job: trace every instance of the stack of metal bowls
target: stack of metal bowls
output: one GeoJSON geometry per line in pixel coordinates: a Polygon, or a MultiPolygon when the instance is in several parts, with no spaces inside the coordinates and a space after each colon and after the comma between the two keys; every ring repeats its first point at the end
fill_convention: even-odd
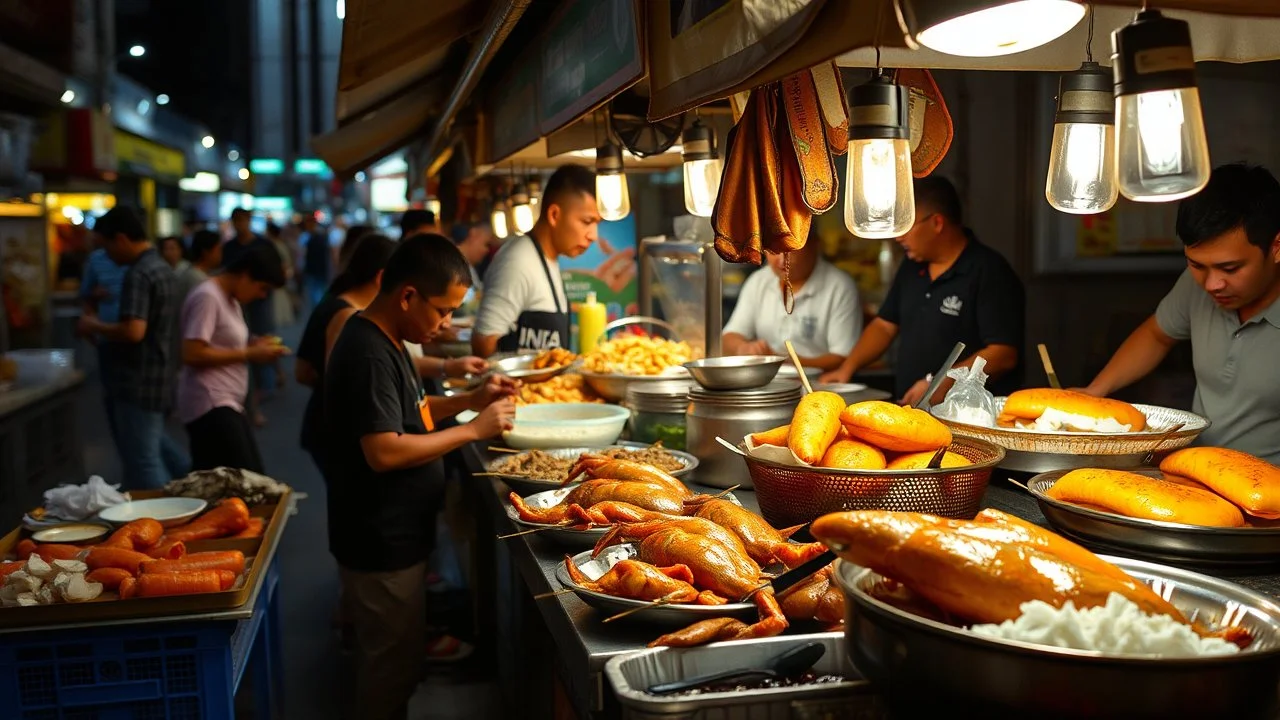
{"type": "Polygon", "coordinates": [[[695,387],[690,390],[687,424],[687,451],[699,459],[700,465],[695,474],[698,483],[723,488],[738,486],[749,489],[754,485],[739,455],[717,443],[717,436],[736,442],[746,435],[790,423],[803,392],[797,380],[776,380],[764,386],[743,390],[711,390],[704,387],[695,387]]]}

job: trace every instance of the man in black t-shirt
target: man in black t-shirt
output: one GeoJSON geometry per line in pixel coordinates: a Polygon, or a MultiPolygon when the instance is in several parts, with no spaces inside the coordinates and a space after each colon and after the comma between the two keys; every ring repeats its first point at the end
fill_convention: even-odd
{"type": "Polygon", "coordinates": [[[348,320],[327,360],[324,391],[330,474],[328,508],[329,548],[339,564],[344,606],[354,631],[356,659],[355,710],[347,715],[374,720],[405,718],[405,707],[419,680],[426,649],[425,624],[426,564],[435,534],[436,503],[427,464],[468,443],[495,437],[513,425],[515,382],[496,376],[474,392],[452,397],[427,396],[404,342],[429,343],[464,299],[471,283],[467,262],[449,239],[428,233],[402,241],[384,270],[379,294],[366,310],[348,320]],[[480,412],[472,423],[435,431],[436,424],[468,408],[480,412]]]}
{"type": "MultiPolygon", "coordinates": [[[[966,350],[956,367],[969,367],[979,355],[986,359],[987,386],[995,395],[1006,395],[1021,387],[1025,299],[1024,287],[1007,261],[996,251],[982,244],[964,225],[957,191],[949,181],[937,175],[915,181],[915,225],[898,240],[906,255],[875,320],[869,324],[842,366],[822,377],[823,382],[847,382],[853,374],[881,357],[896,337],[900,341],[894,365],[895,392],[903,404],[916,404],[927,390],[929,375],[937,371],[957,342],[965,342],[966,350]]],[[[948,378],[930,401],[940,403],[953,382],[948,378]]]]}

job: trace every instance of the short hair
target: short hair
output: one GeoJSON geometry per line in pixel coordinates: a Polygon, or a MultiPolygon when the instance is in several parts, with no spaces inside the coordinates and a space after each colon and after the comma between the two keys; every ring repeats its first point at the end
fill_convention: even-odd
{"type": "Polygon", "coordinates": [[[250,211],[242,207],[238,207],[233,209],[230,215],[230,219],[234,221],[235,220],[240,217],[247,217],[251,216],[250,211]]]}
{"type": "Polygon", "coordinates": [[[918,218],[928,213],[935,213],[941,215],[954,225],[963,227],[963,212],[958,193],[954,185],[947,178],[937,175],[931,175],[914,181],[914,195],[918,218]]]}
{"type": "Polygon", "coordinates": [[[207,230],[200,230],[193,233],[189,253],[191,261],[199,261],[210,252],[219,246],[222,241],[218,233],[207,230]]]}
{"type": "Polygon", "coordinates": [[[252,280],[267,283],[276,289],[285,286],[286,279],[282,260],[277,250],[269,244],[253,243],[243,253],[238,256],[226,267],[225,272],[229,274],[247,274],[252,280]]]}
{"type": "Polygon", "coordinates": [[[471,287],[470,267],[459,249],[450,239],[436,233],[423,233],[400,241],[388,262],[382,278],[381,294],[392,294],[407,284],[426,297],[441,296],[454,282],[471,287]]]}
{"type": "Polygon", "coordinates": [[[427,227],[434,226],[436,222],[436,218],[435,213],[429,210],[421,209],[409,209],[403,213],[400,221],[401,239],[406,239],[422,228],[427,227]]]}
{"type": "Polygon", "coordinates": [[[1260,166],[1237,163],[1220,166],[1213,170],[1206,186],[1198,193],[1181,201],[1178,207],[1175,227],[1177,235],[1186,246],[1190,247],[1218,237],[1234,229],[1243,228],[1250,243],[1266,251],[1280,232],[1280,184],[1271,172],[1260,166]]]}
{"type": "Polygon", "coordinates": [[[380,233],[368,232],[359,237],[342,272],[335,278],[329,290],[329,294],[335,296],[369,283],[376,279],[379,272],[383,271],[396,249],[396,243],[388,237],[380,233]]]}
{"type": "Polygon", "coordinates": [[[147,240],[147,234],[139,212],[127,206],[116,206],[96,220],[93,227],[93,231],[110,239],[114,239],[116,235],[123,235],[131,241],[140,242],[147,240]]]}
{"type": "Polygon", "coordinates": [[[562,204],[569,195],[586,194],[594,199],[596,186],[596,173],[591,169],[582,165],[567,164],[559,167],[552,174],[544,187],[539,207],[544,208],[552,204],[562,204]]]}
{"type": "Polygon", "coordinates": [[[361,239],[375,231],[375,227],[368,225],[355,225],[348,228],[338,254],[338,263],[340,268],[344,267],[348,264],[353,253],[358,246],[361,239]]]}

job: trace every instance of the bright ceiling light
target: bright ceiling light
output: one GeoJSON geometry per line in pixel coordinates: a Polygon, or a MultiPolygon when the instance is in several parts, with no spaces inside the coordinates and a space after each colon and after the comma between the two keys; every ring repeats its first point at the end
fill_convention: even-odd
{"type": "Polygon", "coordinates": [[[692,215],[702,217],[710,217],[714,210],[720,186],[722,171],[722,164],[718,156],[713,129],[702,124],[701,120],[695,119],[693,126],[683,132],[682,136],[684,192],[686,210],[692,215]]]}
{"type": "Polygon", "coordinates": [[[207,149],[211,149],[215,144],[215,140],[213,136],[209,135],[205,135],[201,140],[202,146],[207,149]]]}
{"type": "Polygon", "coordinates": [[[630,212],[629,192],[620,148],[610,141],[596,150],[596,195],[598,210],[603,220],[616,221],[625,218],[630,212]]]}
{"type": "Polygon", "coordinates": [[[76,94],[74,90],[68,89],[61,95],[61,102],[65,104],[69,104],[73,102],[76,98],[76,94]]]}
{"type": "Polygon", "coordinates": [[[366,173],[362,171],[358,171],[355,175],[355,180],[357,183],[361,183],[365,182],[367,178],[366,173]]]}
{"type": "Polygon", "coordinates": [[[158,94],[155,100],[156,104],[162,106],[167,105],[170,101],[170,97],[166,94],[158,94]]]}
{"type": "Polygon", "coordinates": [[[899,21],[909,46],[915,49],[920,46],[951,55],[971,57],[988,57],[1006,55],[1026,51],[1050,42],[1070,31],[1086,14],[1086,5],[1072,0],[895,0],[899,21]]]}
{"type": "Polygon", "coordinates": [[[245,181],[249,180],[250,176],[250,171],[246,168],[240,168],[238,172],[238,176],[240,180],[245,181]]]}
{"type": "Polygon", "coordinates": [[[346,5],[345,0],[336,0],[336,4],[335,8],[337,19],[341,20],[345,20],[346,10],[346,5]]]}
{"type": "Polygon", "coordinates": [[[136,44],[129,48],[128,52],[131,57],[138,58],[143,57],[146,53],[146,47],[136,44]]]}
{"type": "Polygon", "coordinates": [[[901,236],[911,228],[915,219],[915,207],[910,145],[908,89],[879,76],[851,89],[849,97],[850,121],[846,173],[844,217],[846,227],[858,238],[884,239],[901,236]]]}
{"type": "Polygon", "coordinates": [[[1111,74],[1093,62],[1085,62],[1079,70],[1063,75],[1060,80],[1049,168],[1046,183],[1046,197],[1051,206],[1060,211],[1075,214],[1096,214],[1110,209],[1116,202],[1118,193],[1116,169],[1114,114],[1114,99],[1111,74]]]}
{"type": "Polygon", "coordinates": [[[146,115],[149,111],[151,109],[151,105],[150,101],[144,98],[138,102],[137,107],[137,112],[141,115],[146,115]]]}
{"type": "Polygon", "coordinates": [[[228,161],[235,162],[240,158],[240,153],[236,150],[232,149],[227,153],[227,157],[228,161]]]}

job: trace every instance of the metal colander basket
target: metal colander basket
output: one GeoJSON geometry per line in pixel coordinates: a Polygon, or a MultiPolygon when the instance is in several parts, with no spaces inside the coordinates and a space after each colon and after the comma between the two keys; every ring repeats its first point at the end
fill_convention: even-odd
{"type": "Polygon", "coordinates": [[[955,437],[948,450],[972,461],[974,465],[936,470],[840,470],[789,465],[751,457],[740,444],[736,449],[746,460],[763,517],[773,526],[781,528],[808,523],[825,514],[853,510],[884,510],[919,512],[952,518],[970,519],[977,515],[992,472],[1004,457],[1004,449],[983,440],[955,437]]]}

